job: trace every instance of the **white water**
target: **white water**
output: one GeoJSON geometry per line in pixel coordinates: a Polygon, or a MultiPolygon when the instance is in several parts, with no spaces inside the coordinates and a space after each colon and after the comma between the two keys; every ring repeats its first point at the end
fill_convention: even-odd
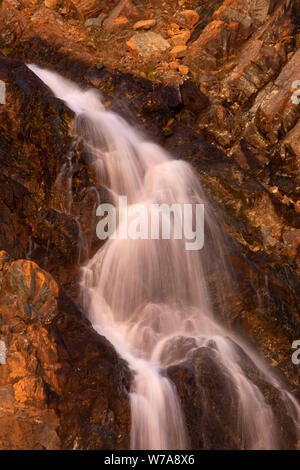
{"type": "MultiPolygon", "coordinates": [[[[187,359],[197,347],[210,345],[212,340],[220,362],[233,385],[237,396],[238,419],[237,426],[241,448],[258,449],[270,449],[279,447],[279,433],[271,407],[266,402],[259,388],[246,377],[240,364],[240,359],[232,340],[240,345],[260,370],[262,376],[276,387],[281,386],[255,355],[214,319],[207,283],[207,266],[213,263],[217,268],[224,263],[222,248],[223,240],[206,204],[199,181],[191,167],[185,162],[172,160],[169,154],[160,147],[146,140],[119,116],[105,109],[101,102],[101,95],[93,90],[83,91],[76,85],[54,73],[31,65],[30,69],[46,83],[57,97],[63,100],[75,112],[74,133],[81,136],[85,144],[85,148],[92,158],[92,165],[99,182],[109,188],[111,196],[116,204],[118,195],[127,195],[129,204],[174,203],[205,203],[207,232],[212,241],[209,248],[204,248],[201,252],[185,250],[184,240],[110,240],[84,265],[81,286],[84,304],[94,328],[110,340],[134,372],[134,381],[130,395],[132,420],[131,445],[132,449],[187,449],[189,445],[186,429],[175,387],[166,376],[165,367],[187,359]]],[[[299,404],[282,389],[287,408],[293,418],[295,427],[299,425],[299,404]]],[[[222,298],[222,279],[220,279],[219,298],[222,298]]]]}

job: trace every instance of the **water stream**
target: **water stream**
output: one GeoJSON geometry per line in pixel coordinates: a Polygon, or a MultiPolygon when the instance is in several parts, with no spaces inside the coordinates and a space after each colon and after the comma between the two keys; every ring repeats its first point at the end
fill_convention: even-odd
{"type": "MultiPolygon", "coordinates": [[[[252,382],[243,370],[236,343],[257,367],[265,381],[280,389],[286,408],[299,435],[299,404],[282,387],[269,370],[254,353],[214,318],[207,277],[207,267],[225,262],[222,236],[206,201],[197,175],[188,163],[173,159],[165,150],[145,138],[118,115],[106,109],[101,101],[101,95],[95,90],[84,90],[55,73],[30,64],[30,69],[46,83],[57,97],[63,100],[75,114],[73,131],[82,138],[98,182],[107,186],[116,205],[120,196],[127,195],[129,207],[139,204],[149,207],[153,204],[205,204],[206,233],[210,238],[202,251],[187,251],[184,240],[109,239],[82,268],[81,289],[85,308],[95,329],[108,338],[133,371],[134,377],[130,395],[131,407],[131,449],[187,449],[190,444],[176,388],[167,376],[166,367],[184,361],[195,348],[213,344],[221,364],[235,390],[238,419],[236,425],[241,448],[254,449],[271,449],[281,447],[280,430],[274,420],[274,412],[257,385],[252,382]]],[[[221,299],[224,279],[220,279],[219,294],[221,299]]],[[[62,175],[71,165],[67,162],[62,175]]],[[[68,196],[72,191],[67,183],[68,196]]],[[[72,205],[68,198],[68,209],[72,205]]]]}

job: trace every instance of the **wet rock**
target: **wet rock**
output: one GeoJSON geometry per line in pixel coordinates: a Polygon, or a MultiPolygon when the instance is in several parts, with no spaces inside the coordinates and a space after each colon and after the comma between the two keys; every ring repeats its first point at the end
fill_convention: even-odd
{"type": "Polygon", "coordinates": [[[232,113],[219,103],[213,103],[208,112],[199,120],[198,124],[198,128],[207,136],[213,136],[218,143],[224,147],[227,147],[231,145],[234,139],[234,126],[232,113]]]}
{"type": "MultiPolygon", "coordinates": [[[[299,371],[291,362],[290,345],[294,339],[300,337],[299,320],[299,277],[300,273],[298,240],[290,235],[300,226],[298,125],[300,106],[292,103],[292,81],[298,79],[297,27],[299,10],[289,2],[252,2],[232,1],[212,2],[198,2],[199,22],[192,28],[183,67],[190,69],[194,82],[209,99],[208,105],[204,106],[203,96],[194,106],[194,91],[186,97],[181,90],[185,78],[176,73],[176,86],[162,86],[137,74],[123,73],[98,64],[107,64],[109,52],[101,51],[101,57],[89,52],[77,27],[56,12],[38,8],[31,20],[22,12],[21,24],[17,3],[2,1],[0,34],[5,36],[3,53],[12,55],[25,62],[36,62],[60,72],[85,86],[94,86],[99,89],[112,109],[172,151],[176,157],[188,160],[198,171],[206,194],[224,229],[229,235],[228,261],[235,271],[233,285],[225,291],[229,304],[225,315],[213,296],[215,309],[235,330],[247,335],[268,360],[284,372],[290,382],[299,385],[299,371]],[[9,17],[3,14],[2,6],[5,2],[14,13],[9,17]],[[65,30],[70,23],[74,36],[65,30]]],[[[0,246],[16,257],[30,257],[52,272],[75,294],[77,290],[76,278],[78,269],[76,245],[80,239],[75,217],[67,212],[63,192],[61,207],[54,204],[55,183],[70,150],[72,115],[62,103],[50,96],[49,91],[17,62],[0,59],[0,79],[7,84],[7,105],[0,105],[0,191],[0,246]]],[[[87,167],[87,158],[79,144],[73,154],[74,169],[72,210],[77,214],[94,204],[87,189],[95,182],[87,167]]],[[[132,2],[104,2],[103,12],[110,14],[114,7],[124,5],[117,11],[117,19],[122,14],[134,22],[145,17],[145,12],[136,9],[132,2]]],[[[29,425],[18,432],[18,420],[23,417],[16,412],[17,418],[4,430],[9,440],[9,432],[16,433],[22,445],[29,448],[28,435],[38,436],[37,427],[29,425]]],[[[36,442],[36,446],[56,446],[55,423],[51,424],[36,442]]],[[[176,18],[170,25],[160,22],[174,42],[186,26],[176,18]]],[[[30,385],[37,400],[44,400],[40,382],[24,381],[19,388],[19,397],[30,385]]],[[[94,231],[92,213],[88,211],[80,220],[84,234],[88,236],[94,231]]],[[[0,390],[8,405],[13,395],[13,386],[0,390]]],[[[35,415],[50,423],[57,420],[39,410],[35,415]]],[[[82,19],[97,16],[98,12],[74,15],[82,19]]],[[[212,292],[221,275],[213,277],[209,281],[212,292]]],[[[136,60],[125,66],[136,72],[136,60]]],[[[111,414],[108,410],[102,422],[109,423],[111,414]]],[[[119,31],[127,39],[125,28],[121,25],[119,31]]],[[[189,420],[193,421],[195,410],[190,409],[189,420]]],[[[221,442],[222,425],[215,442],[221,442]]],[[[98,188],[102,201],[108,196],[98,188]]],[[[33,313],[25,306],[29,319],[33,313]]],[[[172,68],[179,70],[179,61],[172,68]]],[[[4,428],[6,416],[0,424],[4,428]]]]}
{"type": "Polygon", "coordinates": [[[232,425],[236,418],[236,409],[234,405],[236,398],[236,394],[233,383],[226,376],[223,371],[222,367],[218,362],[216,356],[216,352],[207,348],[201,348],[192,354],[192,359],[181,364],[172,366],[168,368],[168,375],[176,385],[179,396],[186,420],[192,449],[239,449],[239,442],[232,425]]]}
{"type": "Polygon", "coordinates": [[[197,116],[210,104],[208,99],[191,80],[187,80],[181,85],[180,89],[183,105],[184,103],[185,108],[189,109],[197,116]]]}
{"type": "Polygon", "coordinates": [[[37,226],[36,237],[38,243],[48,251],[55,249],[56,251],[56,256],[66,257],[69,261],[77,259],[79,254],[78,252],[80,244],[80,230],[76,218],[52,209],[46,213],[44,218],[41,218],[37,226]]]}
{"type": "Polygon", "coordinates": [[[150,56],[153,54],[164,52],[166,50],[171,46],[161,35],[151,32],[146,33],[140,33],[135,35],[126,43],[129,48],[133,50],[146,57],[150,56]]]}
{"type": "MultiPolygon", "coordinates": [[[[251,448],[253,435],[240,433],[239,420],[241,411],[238,393],[235,382],[236,378],[223,362],[222,353],[217,344],[212,338],[209,344],[196,348],[195,344],[185,345],[186,350],[190,349],[186,356],[186,360],[167,368],[167,373],[176,385],[180,400],[184,411],[192,449],[205,449],[209,450],[226,449],[231,450],[251,448]]],[[[258,388],[274,411],[280,435],[277,436],[280,448],[291,449],[296,447],[297,438],[295,426],[290,417],[286,406],[285,399],[278,390],[268,383],[245,352],[237,345],[227,338],[228,347],[235,349],[236,359],[245,376],[252,382],[252,387],[258,388]]],[[[270,435],[275,431],[269,428],[270,435]]],[[[255,444],[259,446],[259,441],[255,444]]]]}
{"type": "Polygon", "coordinates": [[[26,55],[27,59],[25,62],[42,64],[51,60],[54,62],[60,62],[61,69],[68,67],[78,68],[78,64],[74,65],[74,61],[81,63],[88,64],[91,60],[91,56],[71,37],[66,37],[64,21],[63,17],[57,12],[44,7],[39,7],[25,25],[23,33],[13,52],[20,58],[26,55]],[[61,56],[61,60],[57,60],[58,49],[61,56]]]}
{"type": "MultiPolygon", "coordinates": [[[[0,180],[3,196],[0,201],[1,209],[1,220],[0,243],[18,257],[33,256],[35,260],[48,267],[58,265],[54,260],[58,256],[64,265],[72,259],[76,264],[78,257],[78,242],[80,238],[80,222],[75,221],[76,217],[62,212],[63,208],[56,210],[55,196],[57,191],[56,182],[72,146],[72,138],[70,134],[70,126],[73,116],[61,101],[55,99],[50,92],[31,71],[19,63],[0,59],[0,75],[7,84],[6,104],[0,107],[0,132],[3,137],[0,148],[2,173],[0,180]],[[9,138],[10,133],[16,133],[19,137],[12,142],[9,138]],[[21,102],[24,106],[23,111],[18,110],[21,102]],[[14,217],[10,218],[9,214],[12,210],[14,217]],[[14,116],[12,127],[10,116],[14,116]],[[46,137],[41,139],[42,134],[46,137]]],[[[82,177],[87,182],[89,178],[86,165],[82,159],[76,168],[75,160],[80,158],[74,154],[74,180],[78,182],[78,194],[80,194],[79,187],[82,183],[82,177]]],[[[59,195],[62,203],[67,195],[64,191],[59,195]]]]}
{"type": "Polygon", "coordinates": [[[1,325],[0,332],[7,340],[7,363],[0,368],[0,391],[1,401],[0,420],[1,426],[0,449],[90,449],[127,448],[128,443],[129,410],[127,393],[129,374],[125,365],[116,354],[113,348],[105,339],[94,332],[82,313],[48,273],[40,269],[35,263],[26,260],[10,261],[6,256],[6,261],[2,268],[2,280],[0,292],[1,325]]]}

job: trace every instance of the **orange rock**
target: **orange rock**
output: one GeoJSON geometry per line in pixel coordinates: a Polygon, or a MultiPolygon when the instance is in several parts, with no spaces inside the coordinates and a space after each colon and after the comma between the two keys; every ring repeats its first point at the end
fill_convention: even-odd
{"type": "Polygon", "coordinates": [[[25,7],[31,7],[38,6],[40,2],[38,1],[40,0],[25,0],[25,1],[23,0],[22,2],[25,7]]]}
{"type": "MultiPolygon", "coordinates": [[[[114,351],[107,341],[94,334],[88,322],[72,302],[58,287],[51,275],[43,270],[35,263],[27,260],[9,261],[7,253],[0,251],[0,308],[1,314],[0,337],[7,340],[6,364],[0,365],[1,414],[0,412],[0,448],[33,449],[57,449],[66,448],[67,444],[55,433],[59,426],[65,426],[68,437],[74,430],[79,439],[85,439],[86,428],[90,428],[95,415],[104,423],[108,399],[113,403],[113,410],[125,420],[117,429],[118,438],[111,437],[114,447],[128,435],[129,411],[125,395],[121,396],[115,387],[120,373],[120,365],[114,351]],[[82,407],[92,412],[83,414],[87,417],[78,419],[76,404],[79,400],[82,407]],[[98,393],[101,389],[100,402],[95,403],[94,398],[98,393]],[[52,410],[48,409],[49,400],[53,395],[52,410]],[[55,301],[59,294],[61,303],[55,301]]],[[[92,440],[90,434],[83,445],[86,449],[92,440]]],[[[94,448],[98,440],[98,434],[94,440],[94,448]]],[[[127,372],[124,368],[124,378],[127,372]]]]}
{"type": "Polygon", "coordinates": [[[180,12],[180,17],[181,17],[188,28],[192,29],[197,22],[198,22],[199,18],[199,16],[197,12],[193,10],[182,10],[184,11],[180,12]]]}
{"type": "MultiPolygon", "coordinates": [[[[127,17],[130,16],[131,11],[135,9],[133,5],[130,1],[131,0],[120,0],[114,8],[112,8],[109,15],[104,22],[104,29],[107,31],[111,31],[113,27],[114,21],[122,15],[127,17]]],[[[102,1],[101,3],[100,1],[100,5],[102,5],[102,10],[103,8],[102,1]]]]}
{"type": "Polygon", "coordinates": [[[187,66],[183,65],[179,65],[178,68],[179,73],[183,75],[187,75],[189,72],[189,68],[187,66]]]}
{"type": "Polygon", "coordinates": [[[176,46],[170,51],[170,55],[175,58],[180,58],[184,57],[187,49],[187,46],[183,45],[178,45],[180,46],[176,46]]]}
{"type": "Polygon", "coordinates": [[[0,252],[0,272],[3,268],[5,263],[6,263],[10,260],[10,256],[9,255],[6,251],[2,250],[0,252]]]}
{"type": "Polygon", "coordinates": [[[175,23],[171,23],[169,26],[168,33],[169,37],[171,37],[175,35],[180,33],[181,31],[181,29],[179,25],[175,23]]]}
{"type": "Polygon", "coordinates": [[[270,193],[274,194],[277,197],[281,197],[281,195],[277,186],[273,186],[269,188],[270,193]]]}
{"type": "Polygon", "coordinates": [[[174,46],[181,45],[185,45],[191,36],[190,31],[187,30],[180,33],[173,36],[172,36],[171,40],[174,46]]]}
{"type": "Polygon", "coordinates": [[[174,61],[173,61],[169,63],[169,67],[173,70],[177,70],[179,65],[178,62],[174,61]]]}
{"type": "Polygon", "coordinates": [[[44,384],[41,378],[32,376],[34,377],[26,377],[20,380],[13,385],[15,399],[19,402],[28,404],[32,403],[36,404],[38,402],[42,402],[40,403],[46,402],[46,398],[47,398],[45,389],[44,384]]]}
{"type": "Polygon", "coordinates": [[[45,0],[44,3],[45,7],[53,9],[57,9],[55,8],[57,7],[59,3],[58,0],[45,0]]]}
{"type": "Polygon", "coordinates": [[[112,25],[111,25],[109,30],[111,31],[115,31],[122,28],[122,27],[126,27],[129,23],[128,19],[126,17],[122,16],[120,16],[113,21],[112,25]]]}
{"type": "Polygon", "coordinates": [[[3,287],[10,291],[24,302],[30,302],[32,307],[29,312],[25,312],[25,316],[28,315],[33,318],[37,316],[42,319],[47,324],[52,322],[57,312],[57,300],[59,289],[57,284],[51,276],[51,275],[38,267],[34,262],[25,260],[20,260],[11,262],[6,272],[5,282],[3,287]]]}
{"type": "Polygon", "coordinates": [[[200,56],[201,58],[201,50],[204,50],[206,54],[215,57],[224,51],[223,46],[220,40],[221,34],[222,31],[226,30],[226,26],[223,22],[219,21],[214,21],[206,26],[197,40],[193,42],[189,50],[189,57],[193,60],[200,56]]]}
{"type": "MultiPolygon", "coordinates": [[[[272,142],[277,142],[282,126],[287,127],[286,121],[288,115],[293,116],[298,106],[294,105],[291,98],[292,84],[295,80],[295,77],[300,77],[300,49],[298,49],[290,60],[282,69],[280,73],[277,77],[272,88],[272,99],[265,100],[259,108],[257,114],[259,126],[263,133],[267,135],[272,142]]],[[[293,129],[289,132],[284,140],[284,147],[288,148],[293,153],[298,155],[300,148],[299,140],[300,132],[300,123],[298,122],[293,129]]],[[[275,71],[281,60],[279,54],[274,54],[273,66],[271,70],[275,71]]],[[[254,59],[251,63],[257,63],[257,58],[254,59]]],[[[270,53],[267,60],[270,65],[270,53]]],[[[259,63],[262,63],[261,57],[259,63]]]]}
{"type": "Polygon", "coordinates": [[[146,29],[147,30],[156,25],[156,21],[155,19],[151,19],[149,20],[142,20],[137,22],[133,27],[134,30],[142,29],[146,29]]]}

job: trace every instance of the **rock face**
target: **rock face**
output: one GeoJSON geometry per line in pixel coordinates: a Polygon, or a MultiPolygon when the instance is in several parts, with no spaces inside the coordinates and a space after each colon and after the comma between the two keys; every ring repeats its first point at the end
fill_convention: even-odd
{"type": "Polygon", "coordinates": [[[129,420],[128,397],[129,374],[126,366],[119,358],[107,340],[95,333],[83,315],[49,274],[39,268],[35,263],[25,260],[12,261],[3,250],[0,254],[1,263],[0,280],[0,302],[1,320],[0,333],[7,345],[6,364],[0,366],[0,391],[1,401],[0,422],[1,426],[0,441],[0,449],[91,449],[128,448],[129,420]]]}
{"type": "MultiPolygon", "coordinates": [[[[0,107],[0,129],[1,137],[0,156],[2,195],[0,199],[1,217],[0,243],[16,258],[29,258],[35,261],[43,268],[54,273],[74,296],[78,290],[76,273],[80,264],[100,246],[95,231],[96,223],[95,208],[98,203],[97,189],[100,199],[106,201],[107,195],[104,188],[97,186],[90,168],[89,158],[81,148],[80,142],[74,141],[71,126],[73,114],[60,100],[55,99],[45,85],[25,66],[19,62],[0,57],[0,77],[6,85],[6,104],[0,107]]],[[[178,92],[170,87],[153,86],[150,81],[133,82],[130,76],[122,75],[113,75],[106,70],[97,68],[89,69],[83,65],[78,69],[85,75],[86,85],[98,86],[100,82],[103,92],[109,94],[112,108],[124,114],[125,101],[122,102],[120,93],[131,91],[135,97],[131,103],[130,119],[139,124],[135,115],[143,115],[148,128],[158,140],[162,139],[162,128],[172,116],[174,110],[180,103],[178,92]],[[115,102],[112,95],[116,96],[115,102]]]]}
{"type": "MultiPolygon", "coordinates": [[[[168,375],[176,385],[186,419],[192,449],[220,450],[225,449],[235,450],[247,448],[251,448],[251,440],[254,436],[244,434],[241,442],[240,421],[240,404],[236,388],[236,384],[224,365],[222,354],[218,349],[217,344],[212,340],[210,345],[203,346],[198,348],[193,345],[185,361],[168,368],[168,375]]],[[[288,408],[285,405],[285,400],[278,390],[264,380],[254,364],[244,352],[232,341],[232,345],[236,350],[239,364],[245,375],[262,393],[268,404],[274,412],[275,423],[280,431],[277,436],[278,448],[285,449],[292,449],[297,448],[297,436],[294,424],[287,412],[288,408]]],[[[268,429],[271,436],[274,430],[268,429]]],[[[255,448],[260,445],[257,441],[255,448]]]]}
{"type": "Polygon", "coordinates": [[[28,253],[36,247],[40,254],[36,259],[45,263],[47,256],[47,246],[52,246],[52,250],[62,259],[66,256],[69,260],[77,258],[78,250],[77,245],[79,234],[75,219],[68,215],[62,216],[58,211],[53,196],[54,185],[63,164],[64,157],[71,149],[70,145],[69,128],[72,116],[62,103],[54,99],[49,92],[34,76],[26,67],[20,64],[6,60],[0,60],[0,74],[6,85],[6,105],[0,108],[1,149],[2,181],[1,214],[1,245],[6,247],[13,256],[25,258],[28,253]],[[45,139],[44,146],[40,140],[40,122],[44,122],[45,139]],[[40,241],[37,246],[33,240],[33,230],[40,241]],[[8,136],[14,133],[20,137],[11,140],[8,136]],[[30,130],[23,125],[26,119],[29,124],[30,130]],[[66,252],[60,240],[65,239],[66,252]],[[43,106],[38,105],[39,100],[45,101],[43,106]],[[54,229],[51,236],[49,231],[51,226],[54,229]],[[41,234],[44,229],[47,235],[41,234]],[[14,212],[15,217],[9,217],[14,212]],[[38,108],[42,114],[38,115],[38,108]],[[28,105],[31,100],[32,106],[28,105]]]}
{"type": "MultiPolygon", "coordinates": [[[[300,5],[298,0],[263,0],[187,1],[184,7],[197,13],[181,16],[177,2],[167,1],[164,7],[157,1],[71,2],[75,10],[41,6],[40,2],[3,0],[0,7],[0,78],[6,86],[6,105],[0,105],[0,248],[19,261],[5,262],[3,269],[5,321],[32,340],[43,373],[29,367],[19,378],[13,374],[22,367],[11,361],[11,376],[2,378],[0,394],[4,409],[0,429],[6,429],[3,449],[12,446],[16,434],[19,448],[42,447],[67,448],[88,446],[80,422],[92,428],[92,447],[126,447],[127,399],[115,385],[112,389],[108,371],[118,387],[126,375],[126,368],[109,345],[91,330],[79,310],[68,301],[54,308],[58,285],[52,278],[58,279],[75,299],[78,288],[78,265],[100,245],[95,235],[95,198],[89,189],[95,185],[87,156],[72,135],[72,114],[22,63],[35,62],[55,70],[87,87],[95,87],[103,94],[105,103],[178,157],[189,161],[198,171],[206,194],[228,239],[227,260],[233,271],[232,286],[226,288],[226,304],[214,303],[216,315],[251,341],[264,354],[270,365],[283,374],[296,393],[299,388],[299,368],[291,363],[291,343],[300,337],[300,236],[300,176],[300,106],[292,101],[294,81],[300,79],[299,58],[299,19],[300,5]],[[57,339],[63,336],[77,367],[79,345],[66,335],[80,325],[83,348],[90,341],[95,349],[104,347],[103,378],[97,376],[99,355],[89,377],[77,374],[66,387],[56,382],[56,370],[65,370],[68,377],[73,364],[57,339]],[[23,307],[39,301],[15,290],[11,281],[13,265],[26,274],[35,270],[42,273],[49,287],[45,315],[49,314],[50,324],[36,314],[40,307],[23,307]],[[108,25],[119,20],[116,30],[84,28],[84,19],[107,14],[108,25]],[[132,36],[135,22],[156,19],[155,31],[132,36]],[[35,328],[55,352],[53,361],[43,356],[33,332],[35,328]],[[92,409],[96,390],[105,397],[113,396],[112,407],[100,402],[92,409]],[[172,60],[169,51],[174,46],[186,46],[185,53],[172,60]],[[6,291],[18,316],[12,316],[5,304],[6,291]],[[82,416],[79,410],[81,396],[85,404],[82,416]],[[71,182],[73,204],[66,189],[71,182]],[[30,416],[27,422],[21,419],[27,409],[30,416]],[[68,408],[67,390],[73,398],[68,408]],[[90,381],[95,387],[87,397],[90,381]],[[122,27],[121,14],[128,21],[122,27]],[[67,438],[73,426],[76,431],[67,438]],[[196,20],[187,24],[188,17],[196,20]],[[137,53],[132,55],[132,44],[137,53]],[[38,418],[44,423],[38,427],[38,418]]],[[[226,434],[234,410],[218,390],[233,394],[211,350],[201,350],[189,361],[168,371],[178,389],[188,426],[194,434],[193,447],[238,448],[234,432],[226,434]],[[210,412],[204,417],[201,399],[204,392],[210,396],[210,412]],[[208,439],[204,443],[199,422],[207,431],[208,439]],[[216,434],[208,421],[217,422],[216,434]]],[[[284,429],[289,428],[274,390],[268,390],[284,429]]],[[[13,348],[9,345],[8,365],[16,351],[26,354],[25,342],[16,347],[14,335],[13,348]]],[[[209,281],[212,297],[222,274],[211,271],[209,281]]],[[[103,201],[108,197],[105,188],[96,187],[103,201]]],[[[294,446],[294,437],[287,432],[285,440],[294,446]]],[[[2,335],[9,335],[4,323],[2,335]]]]}

